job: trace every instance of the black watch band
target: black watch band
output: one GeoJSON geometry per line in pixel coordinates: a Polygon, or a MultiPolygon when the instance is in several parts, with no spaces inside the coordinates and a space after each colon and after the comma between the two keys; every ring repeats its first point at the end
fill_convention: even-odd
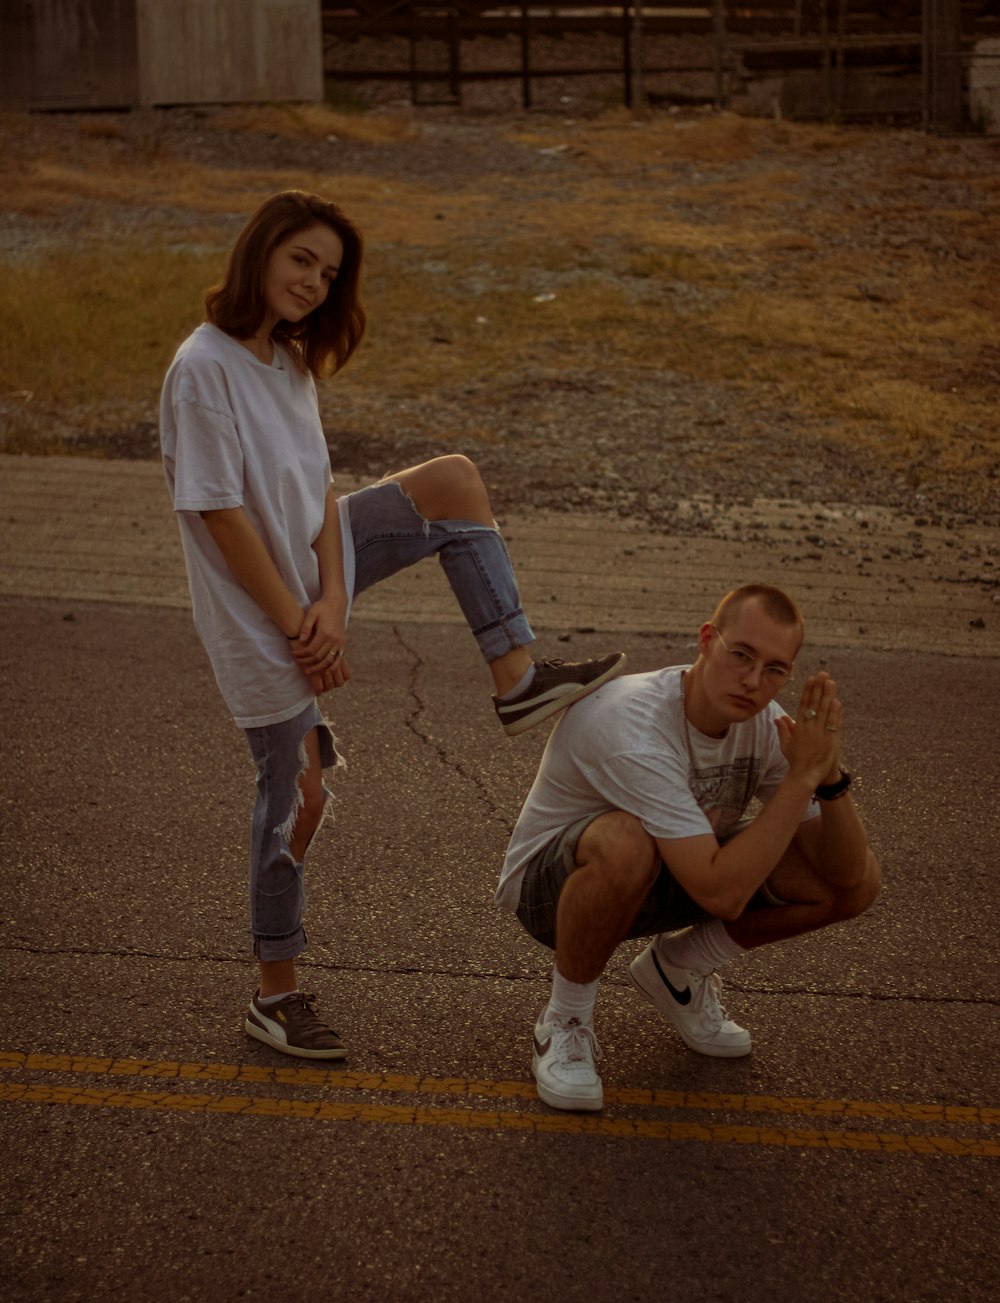
{"type": "Polygon", "coordinates": [[[842,767],[840,779],[833,783],[818,786],[815,791],[815,797],[821,801],[832,801],[844,796],[852,784],[852,775],[842,767]]]}

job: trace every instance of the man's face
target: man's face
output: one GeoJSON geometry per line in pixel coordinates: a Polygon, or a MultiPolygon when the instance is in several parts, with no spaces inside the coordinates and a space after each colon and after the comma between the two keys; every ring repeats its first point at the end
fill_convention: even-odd
{"type": "Polygon", "coordinates": [[[797,626],[778,623],[764,612],[757,601],[748,601],[731,614],[726,614],[721,628],[708,624],[702,627],[699,642],[704,662],[703,683],[708,705],[726,724],[749,719],[765,707],[788,681],[801,640],[797,626]]]}

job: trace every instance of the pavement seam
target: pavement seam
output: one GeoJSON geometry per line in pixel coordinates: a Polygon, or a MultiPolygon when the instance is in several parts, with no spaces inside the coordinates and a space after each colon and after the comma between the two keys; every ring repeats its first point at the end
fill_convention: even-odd
{"type": "MultiPolygon", "coordinates": [[[[740,994],[864,1001],[934,1006],[943,1005],[990,1009],[1000,1007],[1000,998],[941,995],[931,996],[915,993],[742,983],[727,980],[726,989],[740,994]]],[[[388,966],[339,964],[310,960],[300,960],[301,969],[330,974],[366,974],[388,976],[421,976],[463,981],[483,980],[516,983],[547,982],[550,975],[550,964],[537,971],[515,973],[489,969],[457,969],[399,964],[388,966]]],[[[76,957],[146,959],[169,963],[210,962],[220,964],[246,965],[246,956],[199,953],[187,954],[171,954],[125,948],[104,949],[81,947],[42,948],[9,942],[0,947],[0,954],[22,954],[62,958],[76,957]]],[[[602,979],[606,985],[625,991],[635,990],[627,976],[611,974],[602,979]]]]}

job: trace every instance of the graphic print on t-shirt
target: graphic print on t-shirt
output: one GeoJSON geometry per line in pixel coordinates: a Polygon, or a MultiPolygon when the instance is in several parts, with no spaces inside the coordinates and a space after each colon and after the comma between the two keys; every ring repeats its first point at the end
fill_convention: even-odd
{"type": "Polygon", "coordinates": [[[742,817],[759,782],[760,768],[758,759],[753,756],[740,758],[727,764],[693,770],[690,779],[690,789],[699,807],[709,821],[716,836],[724,836],[732,830],[742,817]]]}

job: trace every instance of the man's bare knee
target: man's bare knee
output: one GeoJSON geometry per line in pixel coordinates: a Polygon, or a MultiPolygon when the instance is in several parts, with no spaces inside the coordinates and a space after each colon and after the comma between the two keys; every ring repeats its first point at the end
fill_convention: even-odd
{"type": "Polygon", "coordinates": [[[579,868],[595,868],[631,892],[646,894],[659,872],[659,857],[654,840],[635,817],[622,811],[613,811],[594,820],[584,831],[577,846],[576,863],[579,868]]]}
{"type": "Polygon", "coordinates": [[[815,878],[808,893],[802,892],[796,897],[797,903],[812,903],[822,916],[822,921],[816,925],[823,926],[851,920],[859,916],[873,904],[879,892],[879,866],[872,856],[864,874],[855,882],[839,884],[815,878]]]}
{"type": "Polygon", "coordinates": [[[835,906],[836,915],[839,920],[846,920],[857,917],[868,909],[878,897],[881,880],[880,864],[869,851],[865,873],[857,883],[837,891],[835,898],[835,906]]]}

